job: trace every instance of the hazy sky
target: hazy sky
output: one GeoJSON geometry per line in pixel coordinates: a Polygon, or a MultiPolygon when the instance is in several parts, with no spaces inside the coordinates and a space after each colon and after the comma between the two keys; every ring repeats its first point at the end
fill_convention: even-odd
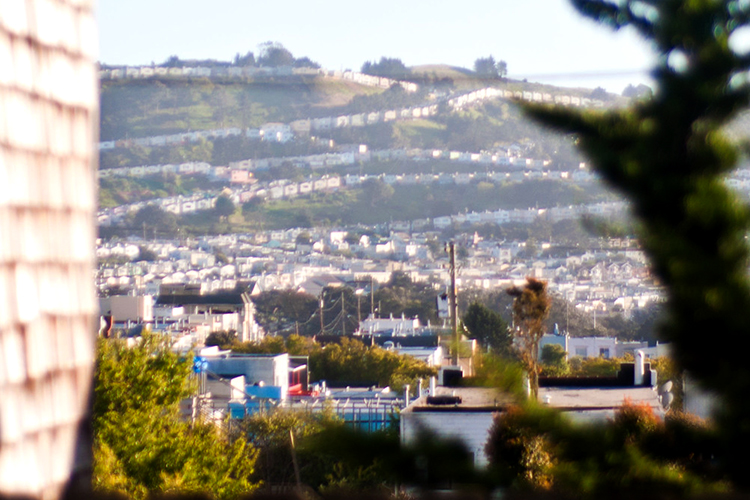
{"type": "Polygon", "coordinates": [[[378,2],[363,2],[355,0],[182,0],[98,0],[98,13],[100,28],[100,61],[110,64],[146,64],[162,62],[171,55],[187,58],[209,58],[229,60],[237,53],[257,52],[257,46],[266,41],[279,41],[297,57],[307,56],[329,69],[359,69],[363,62],[384,56],[400,58],[408,65],[441,63],[471,68],[476,58],[491,55],[507,62],[510,77],[563,85],[601,86],[618,93],[629,83],[649,83],[646,74],[639,72],[650,67],[654,57],[648,45],[632,32],[614,32],[578,15],[566,0],[382,0],[378,2]]]}

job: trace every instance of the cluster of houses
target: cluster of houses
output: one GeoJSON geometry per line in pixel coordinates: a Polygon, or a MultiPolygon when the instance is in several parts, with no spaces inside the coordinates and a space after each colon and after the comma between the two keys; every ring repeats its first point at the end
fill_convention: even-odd
{"type": "MultiPolygon", "coordinates": [[[[100,263],[95,282],[101,294],[108,295],[113,290],[127,290],[137,294],[158,295],[161,286],[185,284],[198,287],[206,293],[234,289],[242,283],[252,283],[251,294],[278,289],[294,289],[317,295],[325,285],[343,286],[347,283],[371,279],[377,283],[386,283],[395,271],[403,272],[414,281],[436,286],[436,296],[450,280],[442,251],[435,255],[433,243],[439,234],[428,230],[407,232],[392,231],[388,236],[376,236],[372,227],[370,232],[354,238],[347,230],[311,230],[297,229],[261,232],[250,235],[230,235],[201,238],[187,242],[163,241],[100,242],[97,253],[100,263]],[[137,261],[143,247],[157,256],[155,261],[137,261]],[[229,256],[229,262],[218,262],[218,254],[229,256]]],[[[662,300],[661,288],[654,285],[643,253],[630,240],[610,240],[607,249],[578,253],[564,257],[539,257],[529,254],[524,243],[486,240],[476,237],[460,243],[468,251],[457,280],[459,289],[502,289],[532,276],[548,281],[551,292],[567,298],[579,309],[602,316],[612,314],[629,314],[638,309],[662,300]]],[[[554,244],[544,243],[541,247],[554,248],[554,244]]]]}

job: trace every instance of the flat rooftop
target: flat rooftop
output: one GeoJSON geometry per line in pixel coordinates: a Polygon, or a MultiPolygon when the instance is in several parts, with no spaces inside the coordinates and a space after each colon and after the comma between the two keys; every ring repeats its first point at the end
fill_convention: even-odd
{"type": "Polygon", "coordinates": [[[627,400],[635,404],[641,404],[645,403],[652,407],[657,413],[663,411],[657,392],[650,387],[610,387],[600,388],[578,387],[543,387],[539,389],[538,400],[543,403],[547,402],[551,406],[559,409],[576,411],[585,410],[604,410],[618,408],[627,400]]]}
{"type": "Polygon", "coordinates": [[[513,403],[513,398],[497,389],[493,388],[473,387],[447,387],[437,386],[435,396],[455,396],[461,398],[461,402],[456,404],[428,404],[428,398],[426,395],[416,399],[404,410],[405,412],[456,411],[501,411],[507,406],[513,403]]]}

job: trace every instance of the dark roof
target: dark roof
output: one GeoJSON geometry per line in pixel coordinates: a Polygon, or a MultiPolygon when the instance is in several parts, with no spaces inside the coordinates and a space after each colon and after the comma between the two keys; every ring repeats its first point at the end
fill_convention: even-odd
{"type": "Polygon", "coordinates": [[[168,294],[160,294],[156,301],[156,305],[226,305],[240,306],[244,304],[242,296],[245,290],[234,290],[236,291],[214,293],[203,295],[197,295],[180,293],[168,294]]]}
{"type": "MultiPolygon", "coordinates": [[[[398,345],[401,347],[437,347],[439,344],[439,337],[436,335],[413,335],[403,336],[381,335],[375,335],[374,343],[382,347],[386,342],[391,341],[394,345],[398,345]]],[[[362,335],[363,339],[368,339],[364,342],[369,343],[370,335],[362,335]]]]}

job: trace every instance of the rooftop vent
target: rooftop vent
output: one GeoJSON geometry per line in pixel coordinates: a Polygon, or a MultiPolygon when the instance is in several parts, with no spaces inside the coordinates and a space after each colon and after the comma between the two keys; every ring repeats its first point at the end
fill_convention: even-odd
{"type": "Polygon", "coordinates": [[[445,395],[439,396],[427,396],[427,404],[432,405],[459,405],[462,401],[461,397],[457,396],[445,395]]]}

